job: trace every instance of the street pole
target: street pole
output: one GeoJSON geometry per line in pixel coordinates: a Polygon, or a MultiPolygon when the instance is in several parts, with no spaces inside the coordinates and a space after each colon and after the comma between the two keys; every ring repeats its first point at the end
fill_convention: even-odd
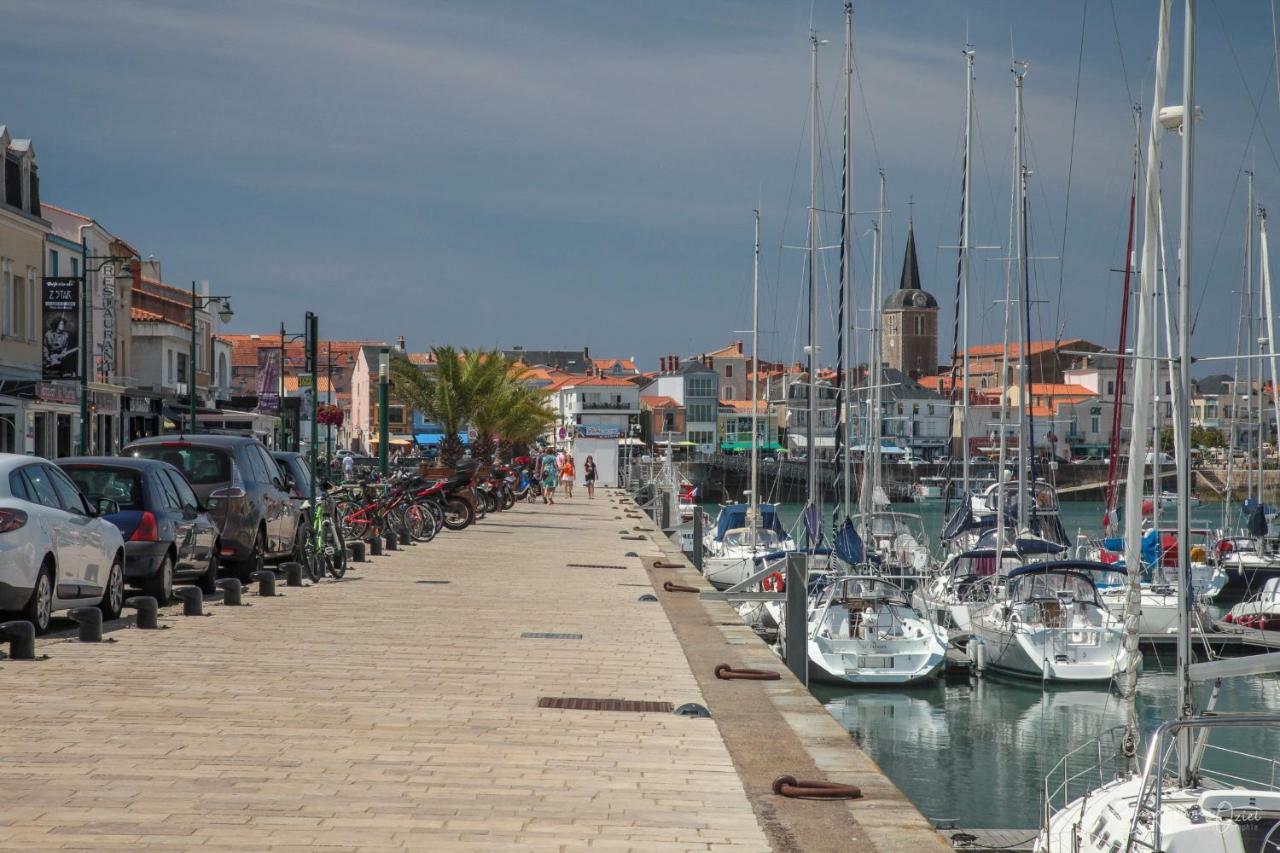
{"type": "Polygon", "coordinates": [[[286,330],[285,325],[282,321],[280,328],[279,362],[278,367],[278,378],[277,415],[278,419],[276,449],[282,451],[288,450],[285,440],[284,406],[283,402],[285,395],[284,379],[283,375],[286,355],[286,330]]]}
{"type": "Polygon", "coordinates": [[[188,432],[193,433],[197,432],[196,425],[196,365],[197,343],[197,313],[200,299],[197,295],[197,282],[192,280],[191,289],[191,313],[190,324],[191,328],[188,397],[189,401],[189,417],[188,432]]]}
{"type": "Polygon", "coordinates": [[[312,382],[310,425],[309,465],[310,469],[310,495],[314,507],[316,499],[316,473],[318,426],[317,422],[319,386],[318,377],[318,316],[309,310],[306,314],[306,359],[310,370],[312,382]]]}
{"type": "Polygon", "coordinates": [[[88,248],[82,227],[81,231],[80,330],[80,430],[78,444],[78,455],[88,455],[90,426],[88,378],[90,363],[86,335],[90,314],[88,308],[89,289],[88,268],[88,248]]]}
{"type": "Polygon", "coordinates": [[[388,473],[388,434],[389,422],[388,418],[389,364],[389,352],[384,348],[379,355],[378,415],[379,443],[378,459],[380,474],[385,478],[388,473]]]}

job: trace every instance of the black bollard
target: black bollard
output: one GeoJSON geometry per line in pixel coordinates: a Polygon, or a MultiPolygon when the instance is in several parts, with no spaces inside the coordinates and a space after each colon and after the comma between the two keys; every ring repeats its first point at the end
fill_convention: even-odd
{"type": "Polygon", "coordinates": [[[70,617],[79,623],[79,641],[84,642],[101,642],[103,638],[103,613],[98,607],[81,607],[73,609],[69,613],[70,617]]]}
{"type": "Polygon", "coordinates": [[[369,549],[369,554],[372,556],[381,556],[383,552],[383,542],[381,536],[374,536],[368,541],[369,549]]]}
{"type": "Polygon", "coordinates": [[[35,627],[33,623],[25,621],[11,621],[0,623],[0,640],[10,642],[9,658],[13,660],[32,660],[36,659],[35,650],[35,627]]]}
{"type": "Polygon", "coordinates": [[[399,545],[397,536],[394,532],[388,531],[385,535],[385,550],[392,551],[398,550],[399,545]]]}
{"type": "Polygon", "coordinates": [[[286,585],[290,587],[303,587],[303,572],[304,568],[302,564],[297,562],[286,562],[281,566],[286,575],[286,585]]]}
{"type": "Polygon", "coordinates": [[[173,595],[183,602],[183,616],[203,616],[203,594],[201,588],[194,586],[180,586],[173,589],[173,595]]]}
{"type": "Polygon", "coordinates": [[[154,630],[159,628],[157,613],[158,609],[158,604],[155,598],[147,596],[137,596],[126,599],[124,607],[137,610],[136,627],[140,629],[154,630]]]}
{"type": "Polygon", "coordinates": [[[262,571],[254,572],[252,576],[258,583],[258,587],[259,595],[263,597],[272,597],[277,595],[276,590],[276,576],[273,570],[263,570],[262,571]]]}
{"type": "Polygon", "coordinates": [[[366,559],[366,544],[362,541],[347,542],[347,548],[352,562],[364,562],[366,559]]]}
{"type": "Polygon", "coordinates": [[[224,606],[242,606],[242,585],[239,579],[235,578],[226,578],[217,580],[217,586],[224,591],[224,597],[223,602],[224,606]]]}

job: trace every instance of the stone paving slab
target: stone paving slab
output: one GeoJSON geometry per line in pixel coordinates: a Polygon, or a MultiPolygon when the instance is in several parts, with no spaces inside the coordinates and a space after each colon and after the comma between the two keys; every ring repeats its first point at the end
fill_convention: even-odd
{"type": "Polygon", "coordinates": [[[606,499],[580,497],[552,508],[527,505],[485,520],[472,531],[442,534],[435,542],[374,559],[341,582],[288,590],[278,600],[247,596],[248,608],[207,607],[212,616],[186,619],[167,608],[163,631],[116,630],[111,644],[86,645],[65,638],[40,641],[44,662],[0,661],[0,687],[8,699],[0,751],[0,850],[74,849],[349,850],[699,850],[758,851],[770,848],[715,722],[660,714],[537,709],[540,695],[707,703],[660,605],[636,601],[649,581],[640,560],[623,553],[660,554],[655,543],[620,539],[624,522],[606,499]],[[581,633],[583,640],[521,639],[524,632],[581,633]],[[568,568],[569,563],[622,565],[624,569],[568,568]]]}

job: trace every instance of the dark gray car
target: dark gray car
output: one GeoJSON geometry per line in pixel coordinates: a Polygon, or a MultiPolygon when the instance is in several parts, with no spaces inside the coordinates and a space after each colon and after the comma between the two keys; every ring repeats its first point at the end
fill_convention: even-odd
{"type": "Polygon", "coordinates": [[[121,455],[163,460],[181,470],[221,531],[220,556],[231,572],[245,581],[269,559],[299,558],[303,544],[301,512],[292,492],[292,479],[280,469],[265,446],[252,437],[214,435],[164,436],[138,440],[125,447],[121,455]]]}

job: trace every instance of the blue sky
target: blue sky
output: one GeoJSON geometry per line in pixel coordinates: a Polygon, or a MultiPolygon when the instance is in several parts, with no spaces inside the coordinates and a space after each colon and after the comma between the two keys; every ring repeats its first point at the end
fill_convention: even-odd
{"type": "MultiPolygon", "coordinates": [[[[820,53],[825,205],[838,207],[840,2],[473,2],[297,0],[205,2],[7,0],[0,40],[6,79],[0,122],[36,142],[44,199],[89,214],[161,262],[168,281],[210,278],[214,291],[234,294],[237,332],[299,326],[306,307],[318,311],[325,337],[407,338],[412,349],[443,342],[467,346],[590,347],[594,355],[636,356],[650,367],[663,352],[690,353],[723,345],[749,326],[751,209],[764,209],[764,357],[799,359],[802,253],[781,247],[803,243],[807,179],[808,30],[811,17],[828,44],[820,53]]],[[[1155,2],[1044,3],[870,0],[854,6],[858,73],[855,208],[873,209],[879,167],[889,180],[887,286],[896,286],[909,208],[915,220],[923,277],[943,305],[944,353],[949,344],[956,241],[966,32],[978,53],[975,242],[1007,243],[1012,92],[1009,42],[1031,65],[1025,92],[1032,174],[1033,255],[1058,258],[1036,263],[1036,336],[1077,335],[1115,345],[1123,248],[1132,140],[1131,96],[1150,103],[1155,2]],[[1076,129],[1065,250],[1063,228],[1074,115],[1076,129]],[[1083,20],[1083,70],[1074,99],[1083,20]]],[[[1202,0],[1195,263],[1196,347],[1203,354],[1233,351],[1244,215],[1242,165],[1257,171],[1259,203],[1280,199],[1280,134],[1268,3],[1202,0]]],[[[1001,249],[976,262],[974,341],[1000,339],[1001,249]]],[[[1176,230],[1178,141],[1165,141],[1167,229],[1176,230]]],[[[862,218],[855,275],[864,304],[870,220],[862,218]]],[[[1181,9],[1176,10],[1170,100],[1179,100],[1181,9]]],[[[825,253],[825,293],[835,286],[834,253],[825,253]]],[[[825,239],[834,243],[838,220],[826,220],[825,239]]]]}

